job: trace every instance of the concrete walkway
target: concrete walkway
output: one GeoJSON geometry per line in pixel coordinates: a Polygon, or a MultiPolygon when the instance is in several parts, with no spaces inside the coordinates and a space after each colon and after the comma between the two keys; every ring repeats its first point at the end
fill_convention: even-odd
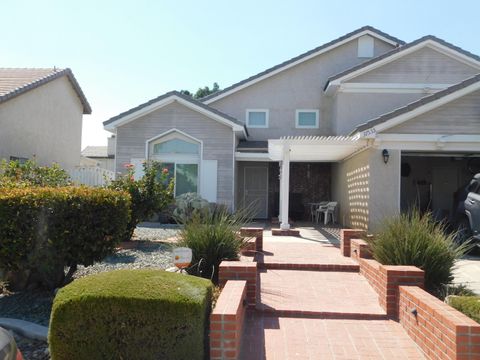
{"type": "Polygon", "coordinates": [[[351,259],[340,256],[336,229],[301,227],[301,238],[287,237],[272,237],[269,231],[264,231],[264,255],[256,257],[260,270],[256,309],[248,313],[244,331],[241,353],[241,358],[245,360],[276,359],[424,359],[422,352],[397,322],[388,319],[384,310],[379,306],[377,296],[366,280],[359,273],[358,265],[351,259]]]}

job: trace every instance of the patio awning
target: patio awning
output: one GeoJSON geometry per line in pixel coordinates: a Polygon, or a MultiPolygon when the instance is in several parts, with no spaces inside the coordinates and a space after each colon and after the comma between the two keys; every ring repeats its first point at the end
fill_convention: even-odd
{"type": "Polygon", "coordinates": [[[339,161],[364,148],[367,147],[367,140],[354,136],[288,136],[278,139],[268,140],[268,152],[271,159],[275,161],[282,161],[284,158],[285,149],[289,148],[289,161],[339,161]]]}

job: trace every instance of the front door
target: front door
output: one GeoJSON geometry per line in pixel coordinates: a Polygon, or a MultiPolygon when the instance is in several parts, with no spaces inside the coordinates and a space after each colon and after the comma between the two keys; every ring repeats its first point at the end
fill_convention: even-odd
{"type": "Polygon", "coordinates": [[[254,218],[266,219],[268,215],[268,167],[254,166],[248,166],[244,168],[244,202],[245,206],[253,206],[255,210],[254,218]]]}

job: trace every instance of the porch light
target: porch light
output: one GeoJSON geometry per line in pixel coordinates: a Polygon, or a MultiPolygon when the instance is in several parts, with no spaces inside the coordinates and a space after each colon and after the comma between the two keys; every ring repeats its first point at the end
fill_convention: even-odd
{"type": "Polygon", "coordinates": [[[385,148],[382,152],[383,160],[385,164],[387,164],[389,160],[390,155],[389,154],[388,150],[386,149],[385,148]]]}

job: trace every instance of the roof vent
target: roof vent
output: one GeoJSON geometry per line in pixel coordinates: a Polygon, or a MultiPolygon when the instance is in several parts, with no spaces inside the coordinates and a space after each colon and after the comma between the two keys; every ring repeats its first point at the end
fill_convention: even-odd
{"type": "Polygon", "coordinates": [[[358,57],[361,58],[372,58],[374,55],[374,38],[368,35],[364,35],[358,38],[358,57]]]}

